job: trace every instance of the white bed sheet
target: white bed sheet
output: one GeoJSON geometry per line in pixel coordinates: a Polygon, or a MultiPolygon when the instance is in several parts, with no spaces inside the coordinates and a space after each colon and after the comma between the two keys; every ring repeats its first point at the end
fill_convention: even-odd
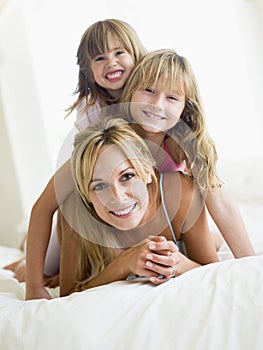
{"type": "Polygon", "coordinates": [[[263,248],[262,207],[244,208],[243,212],[257,256],[233,260],[226,245],[220,249],[219,256],[223,261],[193,270],[162,285],[157,287],[145,282],[132,282],[122,281],[95,288],[79,293],[75,293],[67,297],[57,298],[58,289],[48,290],[54,296],[53,300],[40,300],[24,301],[25,283],[18,283],[10,271],[1,269],[1,267],[21,257],[22,253],[17,249],[0,246],[0,350],[7,350],[120,350],[169,350],[173,349],[188,350],[263,350],[263,248]]]}
{"type": "Polygon", "coordinates": [[[83,350],[116,350],[120,349],[133,350],[175,349],[226,350],[261,350],[263,346],[263,255],[235,260],[228,260],[198,268],[157,287],[148,283],[122,281],[95,288],[66,297],[49,300],[40,300],[24,301],[25,284],[17,282],[7,270],[0,270],[0,328],[1,350],[59,350],[83,350]]]}

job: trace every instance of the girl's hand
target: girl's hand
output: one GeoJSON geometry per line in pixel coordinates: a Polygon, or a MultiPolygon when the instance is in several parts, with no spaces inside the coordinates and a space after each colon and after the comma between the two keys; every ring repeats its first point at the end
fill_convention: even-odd
{"type": "Polygon", "coordinates": [[[25,298],[26,300],[39,299],[52,299],[48,292],[47,291],[44,287],[45,286],[38,286],[40,287],[28,288],[27,286],[26,290],[26,294],[25,298]]]}
{"type": "Polygon", "coordinates": [[[57,274],[53,276],[44,276],[44,285],[45,287],[54,288],[59,286],[59,274],[57,274]]]}

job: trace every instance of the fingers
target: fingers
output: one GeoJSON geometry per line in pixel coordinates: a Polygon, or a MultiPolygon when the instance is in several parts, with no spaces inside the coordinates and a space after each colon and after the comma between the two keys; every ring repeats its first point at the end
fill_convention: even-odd
{"type": "Polygon", "coordinates": [[[133,247],[126,251],[126,259],[130,262],[126,265],[130,266],[129,274],[133,274],[149,278],[153,278],[153,283],[158,284],[162,283],[175,276],[175,267],[179,260],[180,254],[179,256],[178,248],[173,241],[167,241],[166,237],[160,236],[156,237],[150,236],[140,244],[133,247]],[[161,274],[163,278],[159,278],[161,274]]]}
{"type": "Polygon", "coordinates": [[[161,241],[152,241],[152,240],[148,243],[148,247],[150,251],[151,250],[159,254],[168,255],[169,255],[173,252],[177,252],[178,250],[178,248],[176,244],[172,241],[163,240],[161,241]]]}
{"type": "Polygon", "coordinates": [[[151,252],[151,253],[146,254],[146,262],[145,264],[147,269],[148,269],[153,273],[150,279],[153,283],[157,284],[165,282],[163,281],[165,280],[159,281],[160,277],[157,276],[159,275],[163,275],[165,279],[166,280],[176,276],[176,266],[180,260],[180,256],[178,252],[174,252],[167,256],[168,255],[162,255],[156,254],[151,252]]]}
{"type": "Polygon", "coordinates": [[[14,271],[16,279],[20,282],[25,282],[25,271],[26,273],[25,266],[25,259],[21,260],[19,264],[16,267],[14,271]]]}
{"type": "Polygon", "coordinates": [[[58,275],[47,277],[46,275],[44,278],[43,283],[44,281],[44,286],[51,288],[54,288],[58,286],[59,284],[59,274],[56,274],[58,275]]]}
{"type": "Polygon", "coordinates": [[[151,241],[155,241],[158,242],[167,241],[166,237],[164,236],[157,236],[151,235],[147,238],[151,241]]]}

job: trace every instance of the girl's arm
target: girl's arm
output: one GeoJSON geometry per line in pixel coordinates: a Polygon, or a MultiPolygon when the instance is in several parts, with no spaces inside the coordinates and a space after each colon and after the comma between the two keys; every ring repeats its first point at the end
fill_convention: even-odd
{"type": "Polygon", "coordinates": [[[52,225],[53,215],[58,208],[60,203],[62,203],[74,189],[73,180],[71,174],[70,161],[67,161],[56,173],[51,179],[42,193],[34,205],[31,212],[28,231],[26,253],[26,299],[51,298],[43,286],[43,272],[45,257],[50,237],[52,225]]]}
{"type": "Polygon", "coordinates": [[[240,258],[246,256],[251,256],[255,255],[255,253],[252,246],[243,220],[240,212],[237,206],[232,199],[228,193],[221,187],[212,191],[208,191],[206,199],[206,205],[209,212],[212,218],[220,231],[222,235],[232,252],[235,258],[240,258]]]}

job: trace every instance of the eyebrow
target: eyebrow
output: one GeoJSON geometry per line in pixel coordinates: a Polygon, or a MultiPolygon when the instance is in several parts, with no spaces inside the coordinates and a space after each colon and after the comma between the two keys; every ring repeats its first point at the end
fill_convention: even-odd
{"type": "MultiPolygon", "coordinates": [[[[99,178],[93,178],[95,179],[91,179],[90,184],[92,184],[94,182],[103,181],[103,179],[99,178]]],[[[119,175],[121,175],[125,172],[130,169],[133,170],[134,170],[134,168],[129,166],[129,167],[126,168],[119,173],[119,175]]]]}

